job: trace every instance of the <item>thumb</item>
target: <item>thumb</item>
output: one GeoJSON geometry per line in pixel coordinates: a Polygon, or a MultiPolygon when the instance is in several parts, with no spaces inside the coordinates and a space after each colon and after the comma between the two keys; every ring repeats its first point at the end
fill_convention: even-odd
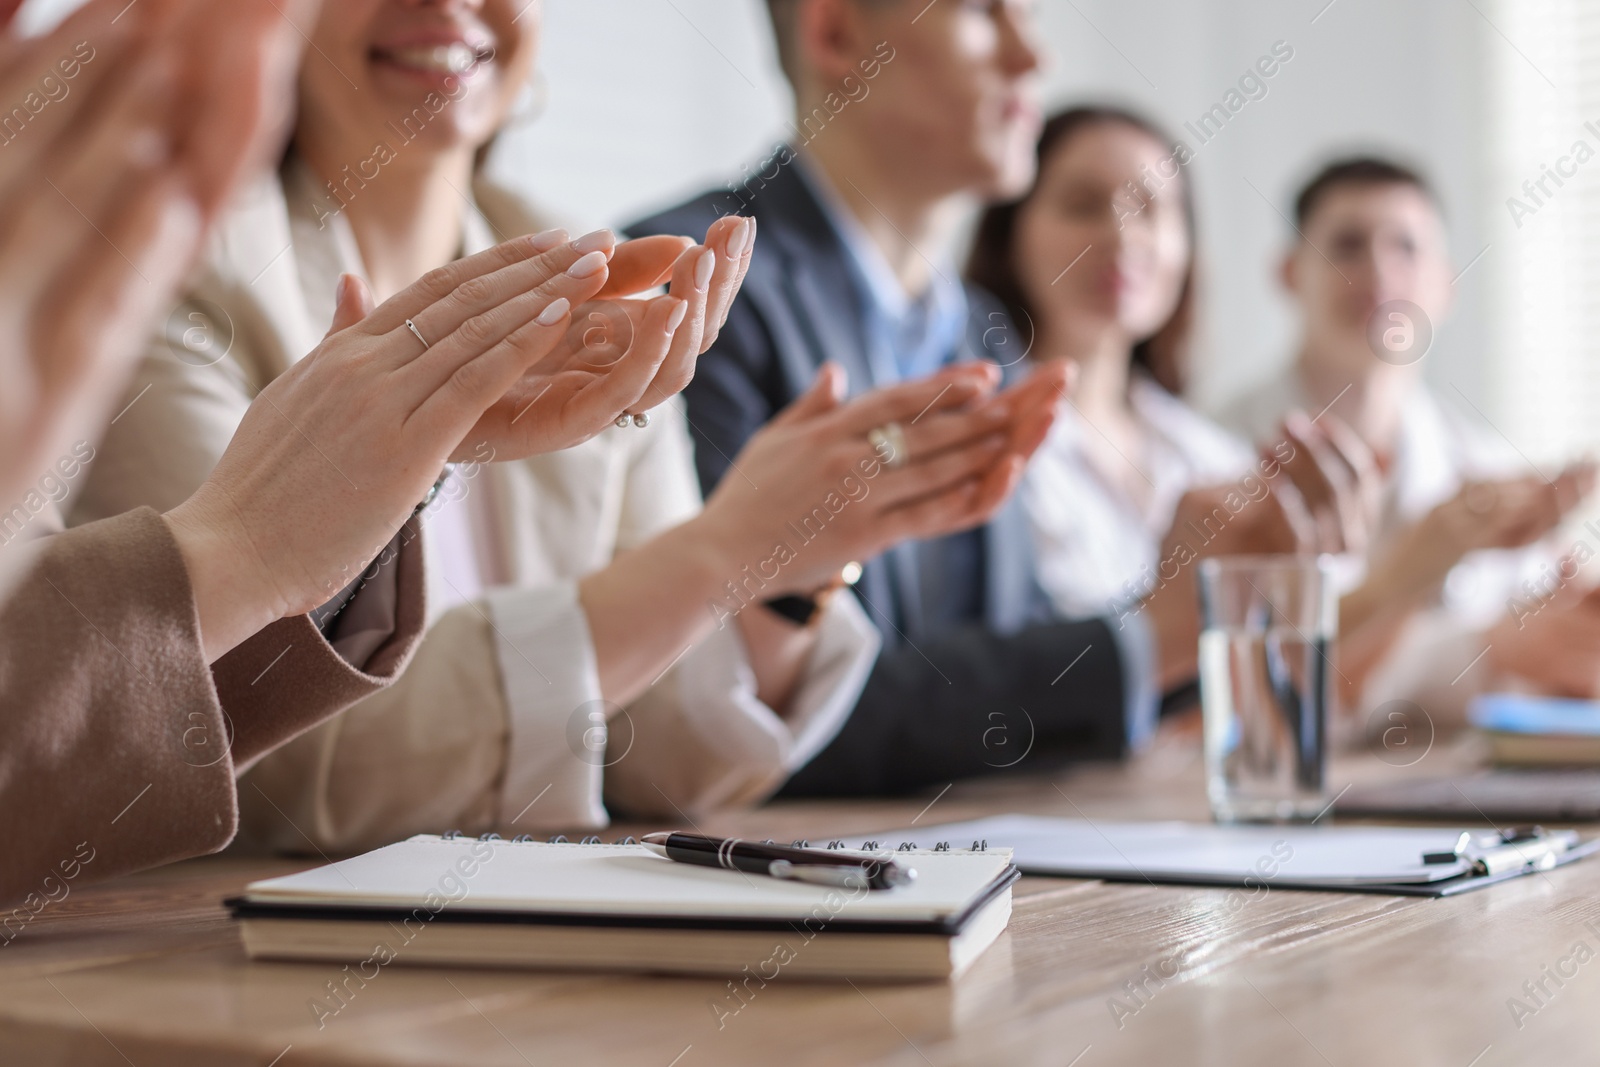
{"type": "Polygon", "coordinates": [[[369,286],[359,277],[348,272],[340,275],[336,291],[336,309],[328,334],[330,336],[358,323],[367,317],[376,307],[369,286]]]}
{"type": "Polygon", "coordinates": [[[844,397],[846,376],[842,367],[829,361],[820,369],[808,390],[772,419],[772,424],[785,424],[803,421],[826,413],[837,407],[844,397]]]}

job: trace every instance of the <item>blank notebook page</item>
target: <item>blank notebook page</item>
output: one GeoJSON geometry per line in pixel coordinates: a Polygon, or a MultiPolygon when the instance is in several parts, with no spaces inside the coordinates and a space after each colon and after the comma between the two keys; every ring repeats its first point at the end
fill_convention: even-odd
{"type": "Polygon", "coordinates": [[[421,905],[430,893],[451,898],[450,909],[647,916],[677,916],[787,920],[808,917],[821,905],[838,917],[859,920],[936,921],[963,913],[1011,864],[1010,850],[894,852],[893,859],[918,871],[911,885],[873,891],[837,889],[670,861],[636,845],[488,841],[420,835],[375,851],[302,873],[251,883],[245,893],[251,903],[384,907],[421,905]]]}

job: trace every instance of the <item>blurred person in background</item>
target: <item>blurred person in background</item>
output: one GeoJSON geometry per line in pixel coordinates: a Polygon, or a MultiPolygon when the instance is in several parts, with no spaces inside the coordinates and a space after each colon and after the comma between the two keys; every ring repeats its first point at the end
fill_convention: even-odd
{"type": "Polygon", "coordinates": [[[1355,703],[1369,710],[1400,699],[1415,702],[1443,725],[1458,721],[1471,695],[1508,684],[1560,696],[1600,696],[1600,601],[1548,537],[1594,486],[1594,465],[1581,461],[1549,480],[1454,398],[1437,396],[1423,379],[1424,360],[1453,303],[1452,267],[1439,201],[1421,174],[1395,161],[1362,155],[1326,164],[1298,193],[1294,215],[1298,237],[1282,258],[1281,279],[1301,311],[1301,339],[1294,359],[1278,373],[1231,403],[1221,417],[1238,432],[1259,438],[1291,407],[1325,412],[1352,427],[1377,459],[1382,490],[1364,587],[1344,603],[1344,615],[1373,619],[1365,634],[1367,667],[1355,703]]]}
{"type": "Polygon", "coordinates": [[[1326,470],[1354,475],[1335,440],[1300,416],[1274,428],[1278,436],[1262,453],[1184,403],[1189,339],[1197,311],[1196,242],[1190,181],[1183,150],[1149,120],[1124,108],[1081,105],[1047,120],[1038,143],[1038,178],[1022,198],[991,207],[979,221],[966,275],[1000,298],[1015,322],[1027,325],[1032,363],[1071,362],[1078,372],[1071,403],[1029,468],[1023,492],[1035,540],[1040,581],[1062,614],[1131,613],[1168,583],[1178,582],[1193,558],[1224,553],[1345,551],[1365,533],[1359,525],[1335,524],[1324,541],[1306,499],[1333,494],[1326,470]]]}
{"type": "MultiPolygon", "coordinates": [[[[853,0],[770,0],[779,60],[795,94],[794,139],[728,189],[712,191],[632,227],[634,233],[679,233],[731,212],[758,219],[763,238],[746,285],[686,393],[701,481],[708,488],[740,480],[733,457],[746,440],[803,390],[823,362],[839,361],[857,391],[911,379],[947,365],[988,359],[1025,378],[1026,340],[990,296],[964,283],[948,254],[966,204],[1019,196],[1033,181],[1040,117],[1040,48],[1031,0],[938,4],[853,0]]],[[[1006,770],[1125,755],[1149,737],[1162,693],[1194,679],[1198,620],[1191,591],[1172,586],[1149,597],[1142,612],[1110,613],[1102,601],[1083,613],[1055,611],[1036,580],[1029,522],[1015,503],[982,527],[953,536],[907,543],[868,563],[856,590],[886,644],[856,709],[835,740],[790,778],[785,796],[893,793],[1006,770]]],[[[1065,363],[1040,364],[1040,374],[1061,375],[1065,363]]]]}

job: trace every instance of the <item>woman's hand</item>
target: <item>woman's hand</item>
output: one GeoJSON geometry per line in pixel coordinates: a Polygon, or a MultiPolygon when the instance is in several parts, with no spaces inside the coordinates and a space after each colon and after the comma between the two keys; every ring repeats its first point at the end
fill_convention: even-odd
{"type": "Polygon", "coordinates": [[[975,363],[952,368],[921,381],[884,388],[843,403],[844,376],[837,366],[824,367],[812,388],[753,437],[738,456],[696,522],[730,580],[742,582],[746,566],[763,581],[762,598],[814,591],[831,583],[847,562],[870,559],[901,540],[934,538],[978,525],[990,519],[1015,489],[1025,464],[1047,434],[1066,389],[1068,369],[1061,365],[1043,367],[1023,384],[995,396],[999,373],[991,364],[975,363]]]}
{"type": "Polygon", "coordinates": [[[489,410],[464,443],[458,458],[480,457],[486,444],[498,459],[515,459],[569,447],[592,437],[620,416],[644,413],[681,391],[692,378],[697,358],[712,344],[747,272],[754,243],[755,220],[728,216],[712,224],[701,246],[684,237],[656,236],[629,241],[610,249],[610,278],[596,296],[574,309],[571,328],[545,359],[532,368],[489,410]],[[669,295],[683,302],[683,318],[666,347],[652,319],[654,301],[617,298],[655,287],[670,278],[669,295]]]}
{"type": "Polygon", "coordinates": [[[92,0],[44,37],[22,39],[3,29],[16,4],[0,5],[0,100],[17,105],[49,76],[68,90],[40,110],[0,148],[0,375],[0,500],[9,505],[77,435],[90,434],[110,416],[152,320],[169,305],[214,218],[246,171],[279,148],[301,42],[293,26],[313,18],[317,5],[307,0],[163,0],[131,6],[123,0],[92,0]]]}
{"type": "MultiPolygon", "coordinates": [[[[551,351],[569,327],[570,306],[593,296],[606,281],[606,253],[583,240],[550,246],[560,235],[548,234],[516,240],[439,269],[372,311],[364,285],[349,275],[342,279],[334,327],[320,346],[261,392],[214,471],[197,492],[168,516],[190,568],[207,656],[213,659],[266,624],[317,607],[348,583],[389,541],[440,475],[445,462],[489,407],[534,363],[551,351]]],[[[651,302],[644,329],[658,335],[651,344],[665,351],[683,302],[665,296],[651,302]]]]}

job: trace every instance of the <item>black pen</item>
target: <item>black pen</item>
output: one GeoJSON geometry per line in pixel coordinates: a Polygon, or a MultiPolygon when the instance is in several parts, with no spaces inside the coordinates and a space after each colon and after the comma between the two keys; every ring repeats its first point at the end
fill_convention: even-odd
{"type": "Polygon", "coordinates": [[[890,860],[850,853],[764,844],[738,839],[724,839],[679,832],[646,834],[641,839],[642,845],[657,854],[678,862],[731,869],[783,879],[848,888],[887,889],[906,884],[916,879],[916,871],[890,860]]]}

